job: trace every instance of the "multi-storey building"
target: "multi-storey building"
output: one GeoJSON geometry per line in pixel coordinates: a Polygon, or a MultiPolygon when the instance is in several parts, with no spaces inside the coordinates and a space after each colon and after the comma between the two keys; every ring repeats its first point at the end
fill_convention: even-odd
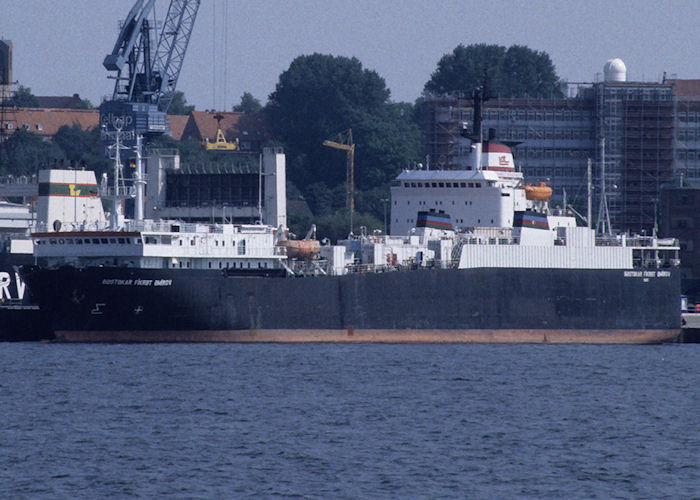
{"type": "MultiPolygon", "coordinates": [[[[611,224],[615,230],[640,232],[652,230],[657,217],[660,187],[671,179],[675,171],[683,171],[690,178],[700,179],[700,85],[687,80],[664,80],[659,83],[627,82],[625,65],[619,60],[611,60],[606,64],[604,81],[568,85],[567,94],[571,97],[548,99],[511,99],[499,97],[488,100],[484,107],[484,128],[494,128],[499,139],[515,144],[516,165],[523,171],[526,182],[548,180],[554,191],[554,203],[566,202],[580,212],[586,209],[588,160],[591,160],[594,201],[593,223],[605,221],[601,203],[602,175],[604,170],[606,199],[611,224]]],[[[464,168],[471,142],[461,137],[460,132],[464,123],[469,127],[472,119],[472,103],[469,97],[425,96],[424,129],[428,168],[447,169],[464,168]]]]}

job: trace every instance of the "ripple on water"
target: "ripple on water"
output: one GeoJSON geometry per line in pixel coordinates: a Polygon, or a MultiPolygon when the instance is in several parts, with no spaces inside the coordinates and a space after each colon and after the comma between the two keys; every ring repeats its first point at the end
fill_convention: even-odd
{"type": "Polygon", "coordinates": [[[436,498],[441,497],[633,497],[638,498],[691,497],[700,491],[700,473],[695,455],[700,446],[697,362],[700,352],[696,345],[633,346],[341,345],[103,345],[3,344],[4,362],[0,369],[0,411],[5,423],[0,428],[0,479],[5,497],[26,497],[169,496],[193,498],[230,497],[436,498]]]}

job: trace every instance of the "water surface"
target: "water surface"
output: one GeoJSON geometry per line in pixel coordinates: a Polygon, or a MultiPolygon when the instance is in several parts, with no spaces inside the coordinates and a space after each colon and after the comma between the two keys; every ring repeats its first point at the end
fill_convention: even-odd
{"type": "Polygon", "coordinates": [[[3,361],[0,367],[0,483],[4,498],[91,498],[108,497],[243,498],[296,497],[329,498],[687,498],[700,495],[700,471],[697,455],[700,448],[699,345],[621,346],[456,345],[220,344],[74,345],[29,343],[0,345],[3,361]]]}

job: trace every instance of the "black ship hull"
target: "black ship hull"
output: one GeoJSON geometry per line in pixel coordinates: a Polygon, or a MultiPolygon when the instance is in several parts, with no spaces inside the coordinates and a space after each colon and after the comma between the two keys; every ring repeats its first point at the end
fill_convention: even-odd
{"type": "Polygon", "coordinates": [[[680,275],[676,269],[660,270],[482,269],[428,269],[336,276],[288,277],[180,269],[76,268],[66,266],[57,269],[23,268],[23,276],[36,295],[43,312],[47,314],[58,341],[152,342],[156,341],[409,342],[505,342],[647,343],[677,340],[680,330],[680,275]]]}
{"type": "Polygon", "coordinates": [[[32,295],[29,289],[21,279],[19,275],[19,267],[33,263],[33,256],[22,254],[17,255],[3,252],[0,255],[0,342],[9,341],[32,341],[49,339],[53,337],[48,321],[42,316],[37,302],[32,295]]]}

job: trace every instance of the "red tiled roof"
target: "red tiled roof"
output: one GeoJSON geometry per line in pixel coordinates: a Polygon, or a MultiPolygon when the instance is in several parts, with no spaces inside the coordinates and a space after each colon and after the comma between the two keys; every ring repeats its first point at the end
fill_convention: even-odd
{"type": "Polygon", "coordinates": [[[99,125],[99,110],[95,109],[87,110],[63,109],[28,108],[5,108],[1,126],[6,134],[10,134],[19,129],[24,129],[44,137],[53,137],[61,126],[66,125],[70,127],[77,125],[83,130],[90,130],[99,125]]]}
{"type": "Polygon", "coordinates": [[[189,115],[167,115],[170,122],[171,135],[174,140],[179,141],[181,140],[187,123],[189,119],[189,115]]]}
{"type": "Polygon", "coordinates": [[[248,114],[236,112],[194,111],[193,110],[181,138],[194,138],[198,140],[207,139],[215,141],[216,137],[218,124],[216,116],[221,114],[221,128],[227,140],[244,140],[261,141],[267,137],[267,127],[263,113],[248,114]]]}

